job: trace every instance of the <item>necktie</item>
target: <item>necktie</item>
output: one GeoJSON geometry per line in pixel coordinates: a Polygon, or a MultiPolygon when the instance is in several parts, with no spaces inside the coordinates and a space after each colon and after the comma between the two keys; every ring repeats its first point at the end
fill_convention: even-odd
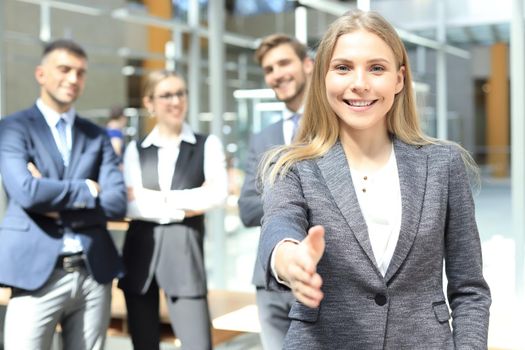
{"type": "MultiPolygon", "coordinates": [[[[61,117],[58,121],[56,125],[59,137],[59,143],[58,147],[63,159],[64,166],[67,167],[69,163],[70,153],[67,141],[67,123],[65,119],[61,117]]],[[[62,253],[67,254],[82,252],[82,244],[79,238],[75,233],[71,232],[65,232],[63,238],[63,242],[62,253]]]]}
{"type": "Polygon", "coordinates": [[[64,164],[67,168],[69,162],[69,158],[70,154],[69,149],[67,142],[67,137],[66,133],[67,123],[64,118],[60,118],[57,123],[56,126],[58,132],[59,138],[60,143],[58,147],[63,159],[64,164]]]}
{"type": "Polygon", "coordinates": [[[299,122],[301,115],[297,113],[291,117],[292,124],[293,122],[292,137],[292,142],[294,140],[298,130],[299,122]]]}

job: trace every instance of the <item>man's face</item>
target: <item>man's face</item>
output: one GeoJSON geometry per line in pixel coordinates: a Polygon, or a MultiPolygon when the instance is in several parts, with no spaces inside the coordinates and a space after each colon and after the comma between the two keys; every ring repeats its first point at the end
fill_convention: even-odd
{"type": "Polygon", "coordinates": [[[35,71],[35,77],[41,87],[41,94],[40,96],[44,103],[56,111],[61,113],[70,109],[72,105],[82,92],[85,84],[85,75],[87,68],[87,64],[86,59],[75,55],[65,50],[59,49],[49,53],[35,71]]]}
{"type": "Polygon", "coordinates": [[[302,60],[298,57],[293,48],[288,44],[282,44],[266,52],[261,61],[261,66],[264,72],[265,81],[268,86],[274,90],[277,98],[285,103],[289,109],[296,111],[301,107],[309,77],[313,68],[313,62],[309,57],[302,60]]]}

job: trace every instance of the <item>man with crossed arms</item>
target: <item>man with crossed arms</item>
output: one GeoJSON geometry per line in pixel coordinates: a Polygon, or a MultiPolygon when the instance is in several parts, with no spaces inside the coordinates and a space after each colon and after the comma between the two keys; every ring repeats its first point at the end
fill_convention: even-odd
{"type": "Polygon", "coordinates": [[[56,40],[45,47],[41,62],[35,70],[35,77],[40,86],[40,96],[32,107],[0,120],[0,171],[9,202],[0,229],[0,285],[11,287],[12,293],[7,307],[5,323],[5,350],[24,350],[49,349],[57,324],[61,325],[63,349],[103,349],[110,317],[111,287],[112,279],[123,274],[123,267],[113,242],[106,228],[107,218],[120,218],[125,215],[127,202],[123,177],[118,167],[118,159],[104,130],[76,114],[73,104],[83,91],[87,66],[87,56],[79,45],[69,40],[56,40]]]}

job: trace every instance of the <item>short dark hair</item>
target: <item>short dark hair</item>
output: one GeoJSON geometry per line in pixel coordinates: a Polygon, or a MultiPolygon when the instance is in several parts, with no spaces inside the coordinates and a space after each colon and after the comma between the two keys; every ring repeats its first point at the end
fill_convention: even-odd
{"type": "Polygon", "coordinates": [[[305,45],[295,38],[285,34],[278,33],[276,34],[272,34],[263,38],[261,42],[255,52],[254,56],[257,63],[261,65],[264,56],[272,49],[278,46],[286,44],[286,45],[290,45],[298,57],[303,61],[308,55],[308,49],[306,45],[305,45]]]}
{"type": "Polygon", "coordinates": [[[109,120],[117,120],[123,117],[125,117],[124,111],[124,107],[123,107],[119,105],[114,105],[116,106],[111,107],[109,113],[109,120]]]}
{"type": "Polygon", "coordinates": [[[77,43],[71,40],[67,39],[57,39],[46,44],[43,51],[42,58],[43,59],[49,54],[54,51],[59,50],[64,50],[72,54],[81,58],[87,59],[87,55],[83,48],[77,43]]]}

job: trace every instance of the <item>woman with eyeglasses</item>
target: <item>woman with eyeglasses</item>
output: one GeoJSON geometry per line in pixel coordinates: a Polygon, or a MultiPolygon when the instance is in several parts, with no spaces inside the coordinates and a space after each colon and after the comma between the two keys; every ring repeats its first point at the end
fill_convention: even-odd
{"type": "Polygon", "coordinates": [[[227,194],[227,179],[224,154],[222,144],[216,136],[196,133],[185,122],[187,111],[187,92],[185,80],[175,72],[159,70],[150,73],[145,79],[143,99],[144,106],[152,117],[156,118],[156,126],[142,141],[129,143],[124,156],[124,175],[128,191],[128,217],[132,219],[127,232],[123,253],[127,274],[119,283],[126,300],[129,327],[134,349],[159,349],[160,335],[159,302],[159,288],[163,289],[173,330],[181,341],[183,349],[211,349],[210,320],[207,299],[206,277],[203,257],[204,211],[222,204],[227,194]]]}

